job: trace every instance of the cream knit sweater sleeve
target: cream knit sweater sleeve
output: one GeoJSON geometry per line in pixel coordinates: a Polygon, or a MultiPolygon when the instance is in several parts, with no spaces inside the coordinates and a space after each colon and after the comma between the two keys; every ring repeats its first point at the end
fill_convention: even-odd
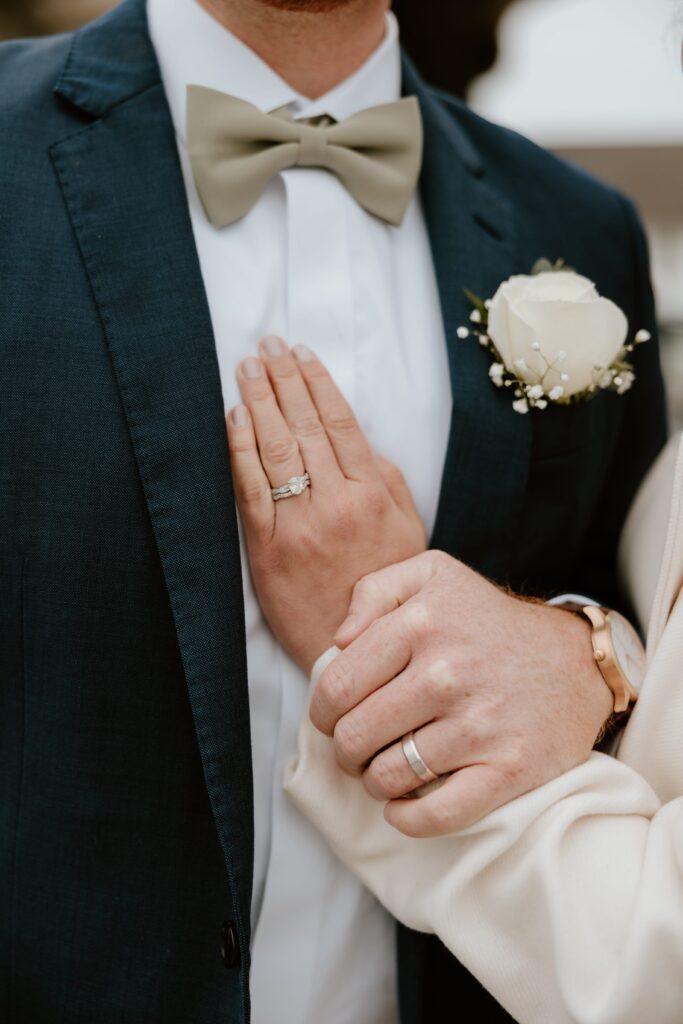
{"type": "MultiPolygon", "coordinates": [[[[654,600],[667,609],[651,656],[645,687],[616,758],[598,754],[557,780],[508,804],[465,831],[438,839],[409,839],[385,823],[381,805],[370,798],[359,781],[343,774],[336,765],[331,741],[316,730],[307,717],[301,725],[298,756],[284,783],[292,799],[323,833],[336,853],[397,918],[413,929],[435,933],[520,1024],[679,1024],[683,1021],[683,600],[675,601],[680,573],[672,572],[672,559],[683,566],[683,549],[671,548],[671,529],[665,556],[669,593],[654,600]]],[[[315,667],[316,678],[335,654],[331,651],[315,667]]],[[[660,567],[661,552],[653,556],[660,567]]]]}

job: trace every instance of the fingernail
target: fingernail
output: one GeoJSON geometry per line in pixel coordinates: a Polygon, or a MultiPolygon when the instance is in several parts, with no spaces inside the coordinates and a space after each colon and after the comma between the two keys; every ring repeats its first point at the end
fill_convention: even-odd
{"type": "Polygon", "coordinates": [[[246,407],[243,405],[239,405],[232,410],[231,415],[232,422],[235,427],[240,428],[246,427],[248,424],[248,413],[246,407]]]}
{"type": "Polygon", "coordinates": [[[247,357],[242,364],[242,371],[244,376],[248,379],[259,379],[262,375],[262,364],[256,357],[247,357]]]}
{"type": "Polygon", "coordinates": [[[274,335],[270,335],[263,338],[262,343],[264,349],[268,356],[273,357],[277,357],[281,355],[285,352],[286,348],[285,344],[282,339],[274,335]]]}
{"type": "Polygon", "coordinates": [[[292,350],[297,360],[303,362],[313,361],[314,357],[313,352],[306,346],[302,344],[298,344],[292,350]]]}

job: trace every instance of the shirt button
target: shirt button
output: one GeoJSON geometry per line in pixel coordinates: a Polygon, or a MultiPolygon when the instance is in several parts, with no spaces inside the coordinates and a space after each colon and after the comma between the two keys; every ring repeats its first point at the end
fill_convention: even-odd
{"type": "Polygon", "coordinates": [[[234,922],[224,922],[221,931],[221,956],[226,968],[234,968],[240,965],[240,952],[238,935],[236,926],[234,922]]]}

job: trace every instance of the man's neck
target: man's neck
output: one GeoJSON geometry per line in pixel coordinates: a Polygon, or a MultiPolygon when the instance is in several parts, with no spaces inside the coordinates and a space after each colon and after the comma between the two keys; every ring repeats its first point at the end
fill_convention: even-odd
{"type": "Polygon", "coordinates": [[[385,34],[385,15],[391,0],[350,0],[323,10],[295,10],[266,0],[197,0],[204,9],[252,50],[302,96],[314,99],[329,91],[359,68],[379,45],[385,34]]]}

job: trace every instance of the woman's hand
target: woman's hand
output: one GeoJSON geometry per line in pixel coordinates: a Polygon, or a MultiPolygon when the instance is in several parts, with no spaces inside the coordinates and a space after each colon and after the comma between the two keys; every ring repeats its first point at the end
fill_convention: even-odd
{"type": "Polygon", "coordinates": [[[245,534],[252,579],[263,613],[281,644],[307,673],[318,656],[331,645],[333,636],[346,617],[354,584],[364,575],[426,550],[425,531],[400,470],[374,455],[349,406],[322,363],[303,345],[291,351],[280,338],[270,337],[261,341],[259,358],[249,357],[238,367],[238,380],[245,405],[235,407],[227,418],[231,462],[237,502],[245,534]],[[274,503],[270,489],[308,471],[312,485],[301,494],[274,503]]]}

